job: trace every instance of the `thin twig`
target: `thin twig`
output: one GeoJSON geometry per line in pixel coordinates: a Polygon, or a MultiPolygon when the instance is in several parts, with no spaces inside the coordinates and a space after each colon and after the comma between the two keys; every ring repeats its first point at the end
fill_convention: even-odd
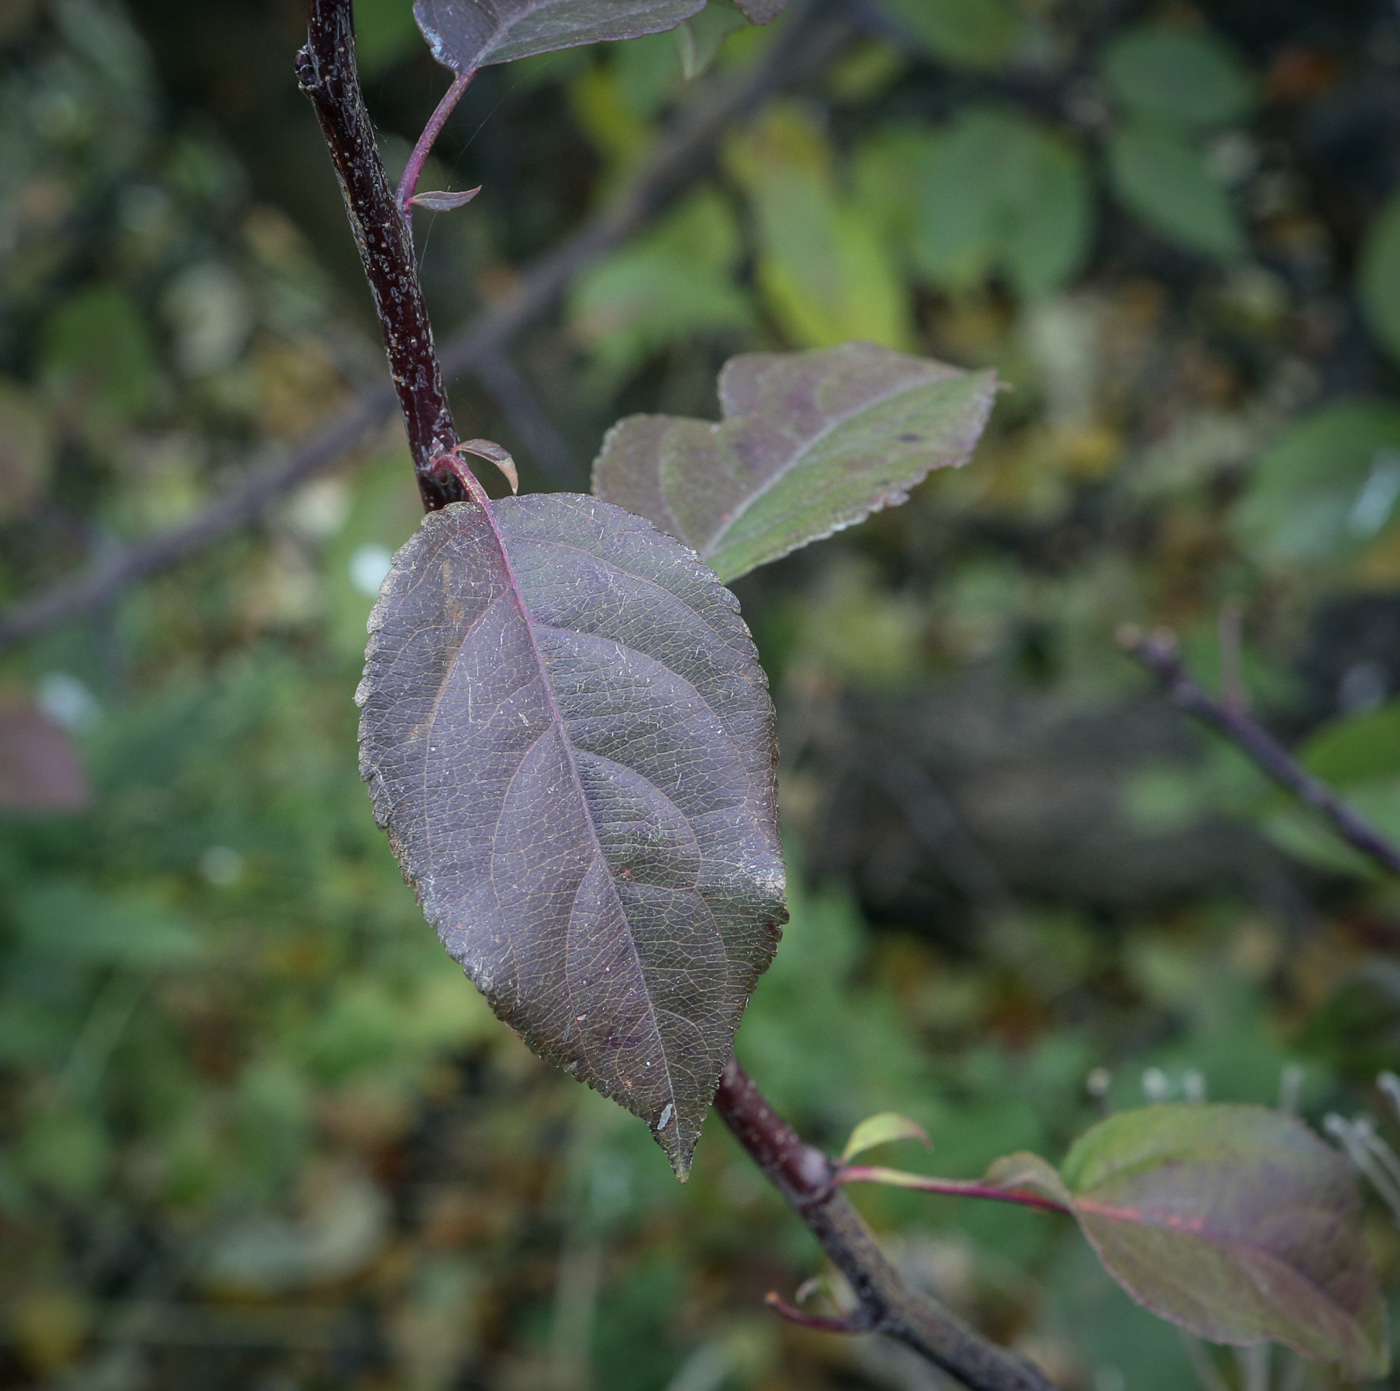
{"type": "MultiPolygon", "coordinates": [[[[742,75],[720,81],[681,114],[674,128],[662,136],[649,159],[623,191],[521,274],[513,290],[447,339],[440,354],[445,377],[450,381],[476,371],[488,354],[502,351],[522,330],[545,315],[577,276],[623,242],[674,199],[730,122],[751,109],[770,91],[796,73],[817,68],[833,55],[851,31],[845,19],[832,15],[808,26],[794,21],[755,68],[742,75]]],[[[273,503],[345,456],[391,417],[397,399],[391,387],[377,387],[361,393],[348,411],[320,429],[289,455],[261,467],[214,499],[188,523],[97,558],[73,576],[58,581],[0,614],[0,650],[37,635],[60,623],[99,610],[127,588],[188,559],[221,538],[259,519],[273,503]]]]}
{"type": "Polygon", "coordinates": [[[830,1159],[806,1143],[777,1115],[737,1060],[731,1057],[722,1075],[714,1107],[742,1145],[816,1237],[854,1290],[862,1320],[872,1330],[898,1340],[975,1391],[1053,1391],[1053,1384],[1034,1366],[976,1333],[940,1304],[909,1289],[839,1186],[832,1182],[836,1174],[830,1159]]]}
{"type": "Polygon", "coordinates": [[[437,510],[464,497],[453,477],[435,471],[436,460],[451,452],[458,442],[419,277],[409,228],[391,188],[364,100],[356,61],[352,0],[309,0],[308,42],[296,55],[296,69],[301,89],[312,101],[338,177],[350,223],[380,321],[392,378],[406,423],[415,474],[426,510],[437,510]]]}
{"type": "Polygon", "coordinates": [[[1125,627],[1119,634],[1119,645],[1158,677],[1167,695],[1179,708],[1217,729],[1246,752],[1268,777],[1325,817],[1342,839],[1392,873],[1400,874],[1400,850],[1319,780],[1305,770],[1290,753],[1244,710],[1230,707],[1210,696],[1185,670],[1174,635],[1163,630],[1149,635],[1134,627],[1125,627]]]}
{"type": "Polygon", "coordinates": [[[405,220],[411,219],[410,202],[414,196],[421,173],[434,143],[476,74],[476,69],[458,74],[430,118],[414,147],[395,193],[395,202],[405,220]]]}

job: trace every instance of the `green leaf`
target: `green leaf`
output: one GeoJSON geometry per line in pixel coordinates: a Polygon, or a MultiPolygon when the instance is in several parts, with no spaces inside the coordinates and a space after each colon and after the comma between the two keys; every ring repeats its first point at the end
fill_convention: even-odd
{"type": "Polygon", "coordinates": [[[572,330],[590,346],[594,359],[610,377],[624,377],[658,350],[707,338],[733,338],[751,328],[753,315],[747,298],[732,277],[740,254],[739,233],[728,203],[714,190],[701,190],[689,198],[658,231],[611,255],[579,279],[568,303],[572,330]]]}
{"type": "Polygon", "coordinates": [[[1357,292],[1362,310],[1373,332],[1392,357],[1400,362],[1400,193],[1396,193],[1386,202],[1368,226],[1360,254],[1357,292]]]}
{"type": "Polygon", "coordinates": [[[878,229],[857,204],[836,194],[826,143],[807,112],[791,104],[773,107],[756,127],[730,144],[728,163],[750,199],[759,233],[758,280],[772,314],[792,342],[805,347],[828,347],[857,337],[901,349],[913,342],[907,291],[878,236],[878,229]]]}
{"type": "Polygon", "coordinates": [[[149,405],[155,388],[155,360],[149,332],[134,301],[118,286],[103,286],[84,291],[60,306],[44,326],[41,345],[41,380],[52,395],[75,404],[95,430],[107,429],[140,415],[149,405]]]}
{"type": "Polygon", "coordinates": [[[937,284],[954,291],[979,287],[991,274],[1002,271],[1022,298],[1036,298],[1058,287],[1077,271],[1087,252],[1092,228],[1093,200],[1082,154],[1064,138],[1019,115],[992,110],[972,110],[962,113],[935,150],[922,183],[913,255],[918,268],[937,284]]]}
{"type": "Polygon", "coordinates": [[[986,424],[997,386],[993,372],[970,373],[861,342],[796,355],[756,354],[731,359],[720,376],[721,423],[667,416],[631,416],[612,428],[594,465],[594,493],[649,518],[658,528],[688,543],[727,581],[900,501],[931,469],[966,464],[986,424]]]}
{"type": "Polygon", "coordinates": [[[1393,701],[1374,710],[1333,722],[1307,740],[1300,751],[1300,760],[1309,771],[1327,783],[1338,786],[1393,777],[1400,773],[1400,701],[1393,701]]]}
{"type": "Polygon", "coordinates": [[[1112,134],[1108,148],[1110,172],[1115,194],[1123,204],[1151,228],[1176,246],[1227,261],[1236,260],[1246,255],[1247,242],[1243,226],[1228,193],[1211,172],[1201,151],[1169,129],[1144,125],[1131,125],[1112,134]]]}
{"type": "Polygon", "coordinates": [[[1022,21],[1015,9],[1003,0],[882,0],[883,7],[898,19],[932,55],[951,65],[973,69],[984,69],[999,66],[1011,55],[1022,33],[1022,21]]]}
{"type": "Polygon", "coordinates": [[[1131,114],[1187,128],[1213,128],[1248,116],[1256,100],[1253,81],[1228,47],[1210,31],[1191,31],[1145,26],[1124,32],[1109,45],[1102,62],[1102,77],[1111,96],[1131,114]]]}
{"type": "Polygon", "coordinates": [[[1240,1345],[1275,1340],[1306,1356],[1340,1363],[1355,1377],[1382,1375],[1388,1367],[1384,1308],[1363,1238],[1361,1201],[1349,1163],[1292,1115],[1258,1106],[1173,1104],[1122,1111],[1092,1129],[1075,1144],[1061,1171],[1080,1225],[1110,1274],[1138,1303],[1205,1338],[1240,1345]]]}
{"type": "Polygon", "coordinates": [[[882,1112],[860,1122],[853,1130],[841,1155],[841,1162],[847,1163],[858,1155],[885,1144],[908,1139],[917,1140],[932,1149],[932,1142],[924,1129],[914,1121],[896,1112],[882,1112]]]}
{"type": "Polygon", "coordinates": [[[1324,407],[1293,423],[1263,454],[1234,513],[1234,525],[1243,542],[1262,560],[1277,563],[1319,563],[1341,559],[1371,540],[1392,522],[1400,497],[1400,408],[1382,403],[1352,402],[1324,407]]]}

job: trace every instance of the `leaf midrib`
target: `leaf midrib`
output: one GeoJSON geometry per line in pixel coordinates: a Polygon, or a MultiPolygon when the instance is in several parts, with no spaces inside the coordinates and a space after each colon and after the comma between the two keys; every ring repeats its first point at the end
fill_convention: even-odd
{"type": "MultiPolygon", "coordinates": [[[[670,1068],[668,1056],[646,974],[614,876],[605,856],[578,769],[573,746],[545,659],[536,637],[534,621],[514,569],[505,538],[498,524],[490,501],[483,495],[473,503],[483,512],[504,568],[509,592],[524,625],[552,716],[552,727],[558,728],[573,784],[581,803],[596,859],[603,865],[610,893],[626,929],[628,947],[640,976],[647,987],[644,991],[646,1007],[656,1038],[665,1079],[668,1099],[673,1108],[678,1155],[682,1152],[680,1106],[670,1068]]],[[[577,1019],[572,982],[567,967],[563,974],[570,1001],[569,1010],[571,1020],[577,1019]]],[[[566,935],[566,946],[573,929],[574,907],[571,903],[566,935]]],[[[580,1045],[587,1055],[586,1031],[580,1031],[580,1045]]],[[[604,1073],[595,1067],[601,1077],[604,1073]]]]}
{"type": "MultiPolygon", "coordinates": [[[[763,481],[761,485],[746,497],[706,542],[701,554],[708,560],[718,551],[737,522],[757,501],[791,473],[807,455],[838,429],[866,410],[923,387],[957,379],[953,377],[932,377],[908,383],[896,389],[864,401],[859,408],[840,417],[812,437],[789,461],[763,481]]],[[[727,447],[727,442],[718,439],[726,427],[744,419],[747,415],[739,415],[716,423],[713,427],[717,440],[727,447]]]]}

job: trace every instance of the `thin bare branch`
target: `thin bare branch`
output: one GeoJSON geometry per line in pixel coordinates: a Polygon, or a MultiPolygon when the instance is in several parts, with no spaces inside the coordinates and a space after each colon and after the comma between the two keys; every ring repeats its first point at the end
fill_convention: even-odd
{"type": "Polygon", "coordinates": [[[1267,776],[1323,816],[1342,839],[1391,873],[1400,874],[1400,849],[1307,770],[1270,734],[1241,707],[1233,707],[1210,696],[1186,671],[1175,636],[1163,629],[1149,635],[1130,625],[1119,632],[1119,645],[1157,677],[1170,700],[1182,710],[1218,730],[1249,755],[1267,776]]]}

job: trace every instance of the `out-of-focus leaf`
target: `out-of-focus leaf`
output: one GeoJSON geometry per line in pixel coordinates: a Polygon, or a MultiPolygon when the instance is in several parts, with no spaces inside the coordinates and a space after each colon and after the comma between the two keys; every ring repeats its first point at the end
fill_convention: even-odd
{"type": "Polygon", "coordinates": [[[857,204],[836,194],[826,143],[808,114],[791,104],[772,108],[755,128],[729,144],[729,164],[753,204],[760,245],[758,278],[771,312],[792,341],[802,347],[827,347],[858,337],[896,348],[908,347],[912,339],[907,293],[872,224],[857,204]]]}
{"type": "Polygon", "coordinates": [[[201,944],[186,924],[159,903],[143,897],[100,895],[76,883],[38,881],[16,896],[13,908],[26,958],[71,968],[79,966],[122,966],[147,969],[185,964],[197,958],[201,944]]]}
{"type": "Polygon", "coordinates": [[[917,1140],[931,1149],[932,1143],[923,1127],[916,1122],[896,1112],[884,1112],[867,1118],[854,1128],[842,1152],[841,1159],[844,1164],[857,1156],[879,1146],[901,1140],[917,1140]]]}
{"type": "Polygon", "coordinates": [[[1103,56],[1102,73],[1108,91],[1123,108],[1137,116],[1189,128],[1208,128],[1233,122],[1249,114],[1255,98],[1253,82],[1229,48],[1213,32],[1142,26],[1122,33],[1111,42],[1103,56]]]}
{"type": "Polygon", "coordinates": [[[1164,238],[1182,248],[1227,261],[1239,259],[1248,251],[1244,228],[1227,191],[1211,171],[1201,150],[1166,127],[1134,123],[1113,133],[1108,146],[1110,172],[1116,197],[1130,210],[1164,238]]]}
{"type": "Polygon", "coordinates": [[[1400,499],[1400,408],[1380,403],[1353,402],[1324,407],[1294,422],[1263,454],[1233,515],[1240,537],[1259,558],[1276,563],[1318,563],[1343,558],[1380,533],[1391,522],[1400,499]]]}
{"type": "Polygon", "coordinates": [[[1384,1308],[1363,1238],[1361,1199],[1348,1162],[1291,1114],[1255,1106],[1172,1104],[1122,1111],[1093,1128],[1074,1145],[1061,1170],[1076,1217],[1110,1273],[1137,1302],[1205,1338],[1239,1345],[1276,1340],[1309,1357],[1341,1363],[1353,1377],[1381,1376],[1389,1365],[1384,1308]]]}
{"type": "Polygon", "coordinates": [[[1394,194],[1383,206],[1368,226],[1360,257],[1357,290],[1362,309],[1373,332],[1394,359],[1400,360],[1400,194],[1394,194]]]}
{"type": "Polygon", "coordinates": [[[705,0],[415,0],[414,16],[437,61],[460,73],[502,62],[589,43],[634,38],[671,29],[704,7],[705,0]]]}
{"type": "Polygon", "coordinates": [[[914,37],[936,57],[955,66],[976,69],[997,67],[1011,55],[1022,33],[1022,21],[1014,8],[1004,0],[881,0],[882,6],[903,23],[914,37]]]}
{"type": "Polygon", "coordinates": [[[967,372],[863,343],[792,355],[758,354],[733,358],[720,374],[721,423],[666,416],[632,416],[612,428],[593,469],[596,494],[649,518],[661,529],[687,542],[727,581],[899,501],[934,468],[966,464],[984,428],[997,388],[993,372],[967,372]]]}
{"type": "Polygon", "coordinates": [[[0,521],[5,521],[27,513],[41,496],[49,475],[53,449],[52,431],[47,416],[41,405],[19,386],[0,380],[0,521]]]}
{"type": "Polygon", "coordinates": [[[734,283],[733,272],[740,253],[739,233],[728,203],[711,188],[694,193],[657,231],[606,258],[579,279],[568,303],[572,330],[588,344],[594,359],[608,376],[621,377],[631,372],[656,351],[702,339],[733,339],[751,326],[753,316],[747,298],[734,283]]]}
{"type": "Polygon", "coordinates": [[[981,285],[992,273],[1004,272],[1018,293],[1030,299],[1057,288],[1079,268],[1087,252],[1092,228],[1093,200],[1082,155],[1070,142],[1020,115],[992,110],[971,110],[963,113],[937,145],[920,192],[914,254],[917,267],[941,286],[961,291],[981,285]]]}
{"type": "Polygon", "coordinates": [[[0,810],[28,815],[85,810],[91,803],[91,792],[81,760],[69,734],[30,703],[0,703],[0,810]]]}
{"type": "Polygon", "coordinates": [[[719,52],[729,34],[745,27],[745,15],[734,5],[722,4],[711,1],[700,13],[679,25],[675,32],[680,52],[683,75],[688,82],[706,71],[719,52]]]}
{"type": "Polygon", "coordinates": [[[786,7],[787,0],[734,0],[738,6],[753,24],[766,25],[779,16],[786,7]]]}
{"type": "Polygon", "coordinates": [[[1317,777],[1334,786],[1394,777],[1400,773],[1400,701],[1393,701],[1377,709],[1331,723],[1309,738],[1297,754],[1305,767],[1317,777]]]}
{"type": "Polygon", "coordinates": [[[115,284],[86,290],[61,305],[44,326],[41,345],[41,376],[47,390],[98,429],[136,417],[149,405],[155,385],[155,362],[149,332],[133,300],[115,284]]]}
{"type": "Polygon", "coordinates": [[[362,768],[382,824],[429,920],[497,1012],[536,1050],[645,1119],[682,1177],[752,987],[772,956],[785,915],[773,769],[773,714],[762,670],[734,599],[694,557],[640,519],[592,498],[561,494],[455,505],[429,516],[397,557],[375,608],[360,699],[362,768]]]}

